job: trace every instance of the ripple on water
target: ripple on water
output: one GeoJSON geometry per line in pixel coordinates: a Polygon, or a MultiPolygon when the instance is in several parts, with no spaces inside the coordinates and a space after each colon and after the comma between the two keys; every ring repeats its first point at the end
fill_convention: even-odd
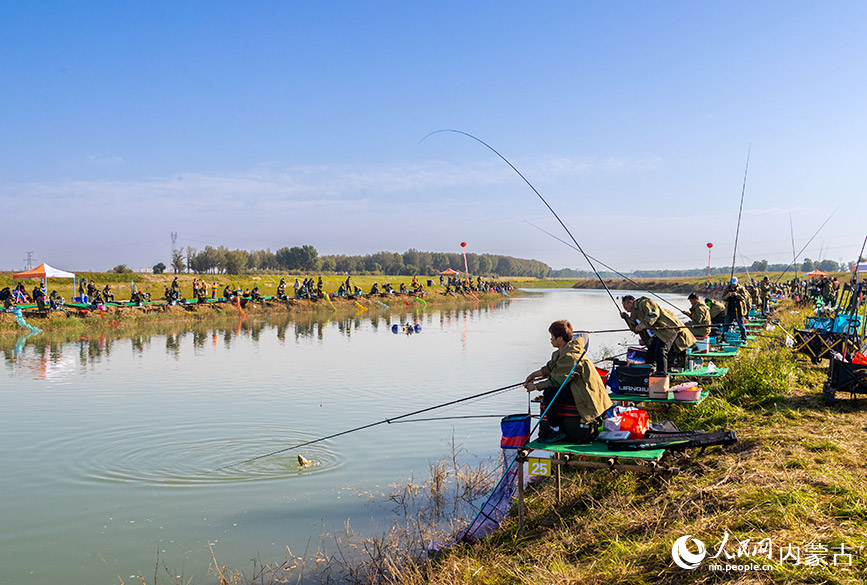
{"type": "Polygon", "coordinates": [[[250,461],[248,459],[316,439],[288,427],[257,427],[250,424],[193,424],[157,430],[150,427],[132,427],[93,431],[65,441],[65,448],[79,451],[78,469],[69,471],[86,482],[139,483],[162,486],[185,486],[229,482],[250,482],[275,480],[326,472],[340,467],[344,460],[324,442],[250,461]],[[308,466],[302,466],[297,459],[299,453],[311,462],[308,466]]]}

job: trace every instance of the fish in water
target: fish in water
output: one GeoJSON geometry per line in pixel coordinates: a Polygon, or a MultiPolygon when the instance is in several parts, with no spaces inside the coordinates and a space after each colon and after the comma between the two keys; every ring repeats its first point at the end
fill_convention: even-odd
{"type": "Polygon", "coordinates": [[[306,458],[302,455],[298,454],[297,457],[298,462],[300,466],[305,467],[312,465],[312,462],[306,458]]]}

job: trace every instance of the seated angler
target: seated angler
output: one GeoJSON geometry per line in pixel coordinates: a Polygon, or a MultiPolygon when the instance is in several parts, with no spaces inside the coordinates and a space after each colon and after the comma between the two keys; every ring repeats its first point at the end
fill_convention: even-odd
{"type": "Polygon", "coordinates": [[[527,392],[543,390],[543,410],[546,420],[540,426],[538,439],[549,444],[566,438],[568,433],[562,427],[564,420],[557,409],[559,404],[574,404],[580,418],[576,428],[571,429],[569,439],[577,443],[590,443],[597,437],[601,417],[612,405],[604,384],[595,367],[586,354],[584,337],[579,336],[573,340],[572,326],[567,320],[553,322],[549,327],[550,341],[555,350],[550,360],[538,370],[528,374],[524,384],[527,392]]]}
{"type": "Polygon", "coordinates": [[[42,288],[38,285],[33,288],[32,294],[32,298],[36,303],[40,311],[45,310],[45,292],[42,288]]]}
{"type": "Polygon", "coordinates": [[[712,325],[719,325],[721,326],[725,324],[726,309],[726,305],[723,303],[714,299],[709,298],[705,298],[705,302],[709,310],[712,325]]]}
{"type": "Polygon", "coordinates": [[[681,311],[691,319],[685,323],[696,338],[705,338],[710,334],[711,326],[711,317],[708,307],[699,302],[699,298],[695,293],[691,293],[688,297],[691,307],[689,311],[681,311]]]}
{"type": "Polygon", "coordinates": [[[622,299],[622,305],[626,312],[621,312],[622,316],[632,331],[642,336],[642,340],[648,345],[646,362],[654,365],[656,374],[668,374],[669,360],[681,355],[696,342],[694,335],[667,309],[661,307],[654,301],[645,296],[636,300],[632,295],[624,295],[622,299]]]}
{"type": "Polygon", "coordinates": [[[103,297],[106,302],[112,301],[112,303],[115,299],[110,284],[106,284],[103,290],[103,297]]]}
{"type": "Polygon", "coordinates": [[[59,296],[56,290],[52,290],[49,296],[49,306],[50,310],[61,310],[61,308],[64,303],[64,298],[61,296],[59,296]]]}
{"type": "Polygon", "coordinates": [[[371,296],[375,296],[379,294],[379,288],[378,283],[374,282],[371,288],[369,295],[371,296]]]}
{"type": "Polygon", "coordinates": [[[253,288],[250,292],[250,296],[252,300],[260,300],[261,298],[258,285],[257,285],[253,287],[253,288]]]}
{"type": "Polygon", "coordinates": [[[229,285],[226,285],[223,291],[223,297],[224,297],[226,301],[230,301],[232,298],[233,294],[232,290],[229,285]]]}
{"type": "Polygon", "coordinates": [[[277,288],[276,295],[278,299],[285,300],[286,298],[285,292],[286,284],[285,278],[281,278],[277,288]]]}
{"type": "Polygon", "coordinates": [[[9,286],[0,289],[0,300],[3,304],[3,309],[10,309],[14,305],[12,292],[9,286]]]}

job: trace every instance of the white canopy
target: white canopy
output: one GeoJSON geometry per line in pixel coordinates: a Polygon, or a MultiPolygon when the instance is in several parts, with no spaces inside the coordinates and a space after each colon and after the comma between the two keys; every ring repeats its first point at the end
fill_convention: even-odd
{"type": "Polygon", "coordinates": [[[52,267],[44,263],[31,270],[19,273],[13,275],[13,279],[19,279],[38,278],[42,279],[53,278],[75,278],[75,274],[52,267]]]}

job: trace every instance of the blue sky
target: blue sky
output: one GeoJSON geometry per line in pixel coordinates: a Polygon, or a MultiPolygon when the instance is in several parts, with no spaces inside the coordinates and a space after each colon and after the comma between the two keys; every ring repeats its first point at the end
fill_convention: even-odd
{"type": "Polygon", "coordinates": [[[863,212],[867,151],[867,4],[860,2],[500,2],[258,2],[254,3],[8,2],[0,4],[0,200],[3,223],[0,269],[21,269],[26,254],[66,270],[106,269],[121,263],[137,268],[169,261],[172,231],[182,246],[222,245],[250,249],[311,244],[322,254],[407,250],[456,251],[465,240],[469,251],[540,259],[554,267],[587,268],[579,254],[533,228],[527,221],[563,236],[555,219],[512,170],[479,144],[459,134],[426,134],[445,127],[469,132],[497,148],[543,193],[587,252],[620,270],[700,267],[707,263],[707,242],[714,242],[714,265],[730,264],[747,153],[751,149],[739,248],[745,260],[791,261],[790,216],[799,250],[836,207],[840,209],[801,257],[854,260],[867,233],[863,212]]]}

